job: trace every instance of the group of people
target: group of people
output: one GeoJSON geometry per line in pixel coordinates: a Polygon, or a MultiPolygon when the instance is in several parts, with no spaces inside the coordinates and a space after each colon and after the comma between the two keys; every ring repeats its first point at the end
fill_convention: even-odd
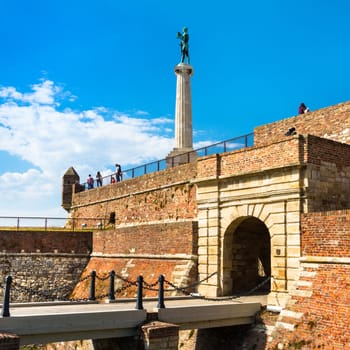
{"type": "MultiPolygon", "coordinates": [[[[101,187],[103,184],[103,179],[102,175],[100,171],[97,171],[95,179],[93,178],[91,174],[89,174],[86,182],[87,184],[87,189],[91,189],[94,188],[94,184],[96,179],[96,187],[101,187]]],[[[123,174],[122,173],[121,165],[117,163],[116,165],[115,163],[116,169],[115,174],[111,175],[111,183],[119,182],[122,181],[123,174]]]]}

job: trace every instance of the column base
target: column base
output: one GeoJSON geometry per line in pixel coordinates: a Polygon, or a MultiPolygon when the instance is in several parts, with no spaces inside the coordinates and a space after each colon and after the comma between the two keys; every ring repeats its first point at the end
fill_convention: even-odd
{"type": "Polygon", "coordinates": [[[185,148],[177,149],[179,148],[174,148],[168,155],[166,158],[166,162],[167,168],[171,168],[171,167],[183,164],[186,164],[195,161],[198,157],[197,153],[191,148],[185,148]]]}

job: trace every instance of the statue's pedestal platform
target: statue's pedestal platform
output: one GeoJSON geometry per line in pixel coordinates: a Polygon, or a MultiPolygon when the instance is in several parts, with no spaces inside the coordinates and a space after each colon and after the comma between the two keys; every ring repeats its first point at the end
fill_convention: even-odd
{"type": "Polygon", "coordinates": [[[179,148],[174,148],[168,155],[166,158],[166,162],[167,168],[183,164],[186,164],[195,161],[198,157],[196,152],[191,148],[185,148],[177,149],[179,148]]]}

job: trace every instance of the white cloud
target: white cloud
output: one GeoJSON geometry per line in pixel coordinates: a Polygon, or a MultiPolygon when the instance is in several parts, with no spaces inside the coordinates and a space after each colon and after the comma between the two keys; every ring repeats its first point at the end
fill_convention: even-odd
{"type": "Polygon", "coordinates": [[[79,174],[83,183],[89,173],[95,174],[98,169],[107,174],[117,162],[123,165],[139,165],[150,160],[165,158],[173,146],[173,136],[171,131],[173,120],[163,117],[152,118],[144,111],[135,111],[135,116],[117,111],[111,111],[104,107],[89,110],[75,111],[70,109],[58,110],[59,102],[62,98],[69,100],[76,98],[69,92],[65,91],[50,80],[44,80],[37,84],[32,85],[30,92],[21,92],[12,87],[0,87],[0,151],[7,151],[12,155],[25,160],[33,165],[32,169],[18,169],[17,172],[0,174],[0,195],[3,200],[0,204],[0,215],[28,216],[36,214],[49,216],[64,212],[60,209],[62,176],[69,167],[73,166],[79,174]]]}

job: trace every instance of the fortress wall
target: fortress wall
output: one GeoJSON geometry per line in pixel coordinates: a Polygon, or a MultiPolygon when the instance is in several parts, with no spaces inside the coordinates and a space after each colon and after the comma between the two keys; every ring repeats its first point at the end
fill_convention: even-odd
{"type": "Polygon", "coordinates": [[[190,182],[191,179],[196,177],[196,163],[191,163],[149,174],[117,183],[104,186],[101,188],[89,190],[74,194],[73,199],[73,203],[71,212],[73,217],[78,218],[92,218],[96,217],[109,219],[111,213],[115,213],[115,225],[128,224],[138,224],[168,220],[173,221],[184,219],[194,219],[196,210],[195,195],[195,188],[190,182]]]}
{"type": "Polygon", "coordinates": [[[173,255],[183,254],[189,256],[197,253],[197,222],[179,222],[177,223],[167,223],[148,225],[142,225],[134,227],[123,227],[113,230],[95,231],[93,241],[93,254],[129,254],[164,255],[173,255]]]}
{"type": "Polygon", "coordinates": [[[300,155],[299,148],[301,147],[299,137],[297,136],[276,143],[258,147],[252,147],[241,150],[200,158],[198,160],[198,169],[197,178],[199,179],[220,176],[234,176],[261,171],[274,168],[283,167],[300,163],[300,155]]]}
{"type": "Polygon", "coordinates": [[[0,246],[2,252],[11,253],[66,253],[89,254],[92,248],[92,232],[79,232],[57,231],[18,231],[0,230],[0,246]]]}
{"type": "Polygon", "coordinates": [[[337,141],[343,143],[350,143],[350,102],[346,102],[318,110],[308,113],[288,118],[272,123],[261,126],[255,128],[254,133],[254,141],[256,146],[277,142],[289,138],[284,135],[289,128],[295,127],[298,134],[309,134],[337,141]]]}
{"type": "Polygon", "coordinates": [[[350,210],[339,210],[337,211],[318,212],[303,214],[301,223],[302,229],[301,243],[303,256],[319,256],[342,257],[346,257],[350,258],[350,210]]]}
{"type": "Polygon", "coordinates": [[[307,202],[307,211],[319,211],[334,210],[350,208],[350,145],[344,144],[310,135],[309,134],[306,138],[305,160],[308,164],[305,176],[305,183],[307,202]]]}
{"type": "MultiPolygon", "coordinates": [[[[165,278],[178,286],[186,286],[194,282],[197,277],[197,254],[198,228],[197,222],[186,221],[188,222],[179,222],[132,226],[94,232],[92,257],[82,275],[82,279],[94,270],[100,276],[104,276],[113,270],[120,276],[130,281],[136,281],[138,276],[142,275],[145,281],[150,284],[156,282],[160,274],[164,274],[165,278]]],[[[89,281],[84,281],[76,286],[73,295],[80,298],[87,297],[89,292],[89,281]]],[[[136,285],[117,293],[117,297],[134,297],[136,293],[136,285]]],[[[101,294],[108,292],[108,280],[104,281],[97,281],[97,292],[101,294]]],[[[121,280],[116,279],[115,288],[121,288],[127,284],[121,280]]],[[[145,289],[144,296],[156,296],[158,292],[145,289]]]]}
{"type": "Polygon", "coordinates": [[[350,210],[333,211],[302,214],[301,220],[302,236],[302,253],[300,275],[294,289],[290,292],[291,298],[286,309],[282,310],[275,330],[270,338],[270,348],[279,343],[294,345],[305,345],[309,348],[342,349],[350,349],[350,329],[349,325],[350,303],[349,287],[350,283],[350,236],[349,232],[350,222],[350,210]]]}
{"type": "MultiPolygon", "coordinates": [[[[58,298],[62,299],[67,297],[73,289],[89,260],[92,244],[92,236],[91,232],[58,232],[4,231],[0,231],[0,242],[2,249],[0,256],[0,284],[3,285],[6,275],[11,275],[13,279],[13,287],[11,293],[11,302],[21,302],[53,300],[58,298]]],[[[4,289],[0,288],[1,297],[4,289]]]]}

